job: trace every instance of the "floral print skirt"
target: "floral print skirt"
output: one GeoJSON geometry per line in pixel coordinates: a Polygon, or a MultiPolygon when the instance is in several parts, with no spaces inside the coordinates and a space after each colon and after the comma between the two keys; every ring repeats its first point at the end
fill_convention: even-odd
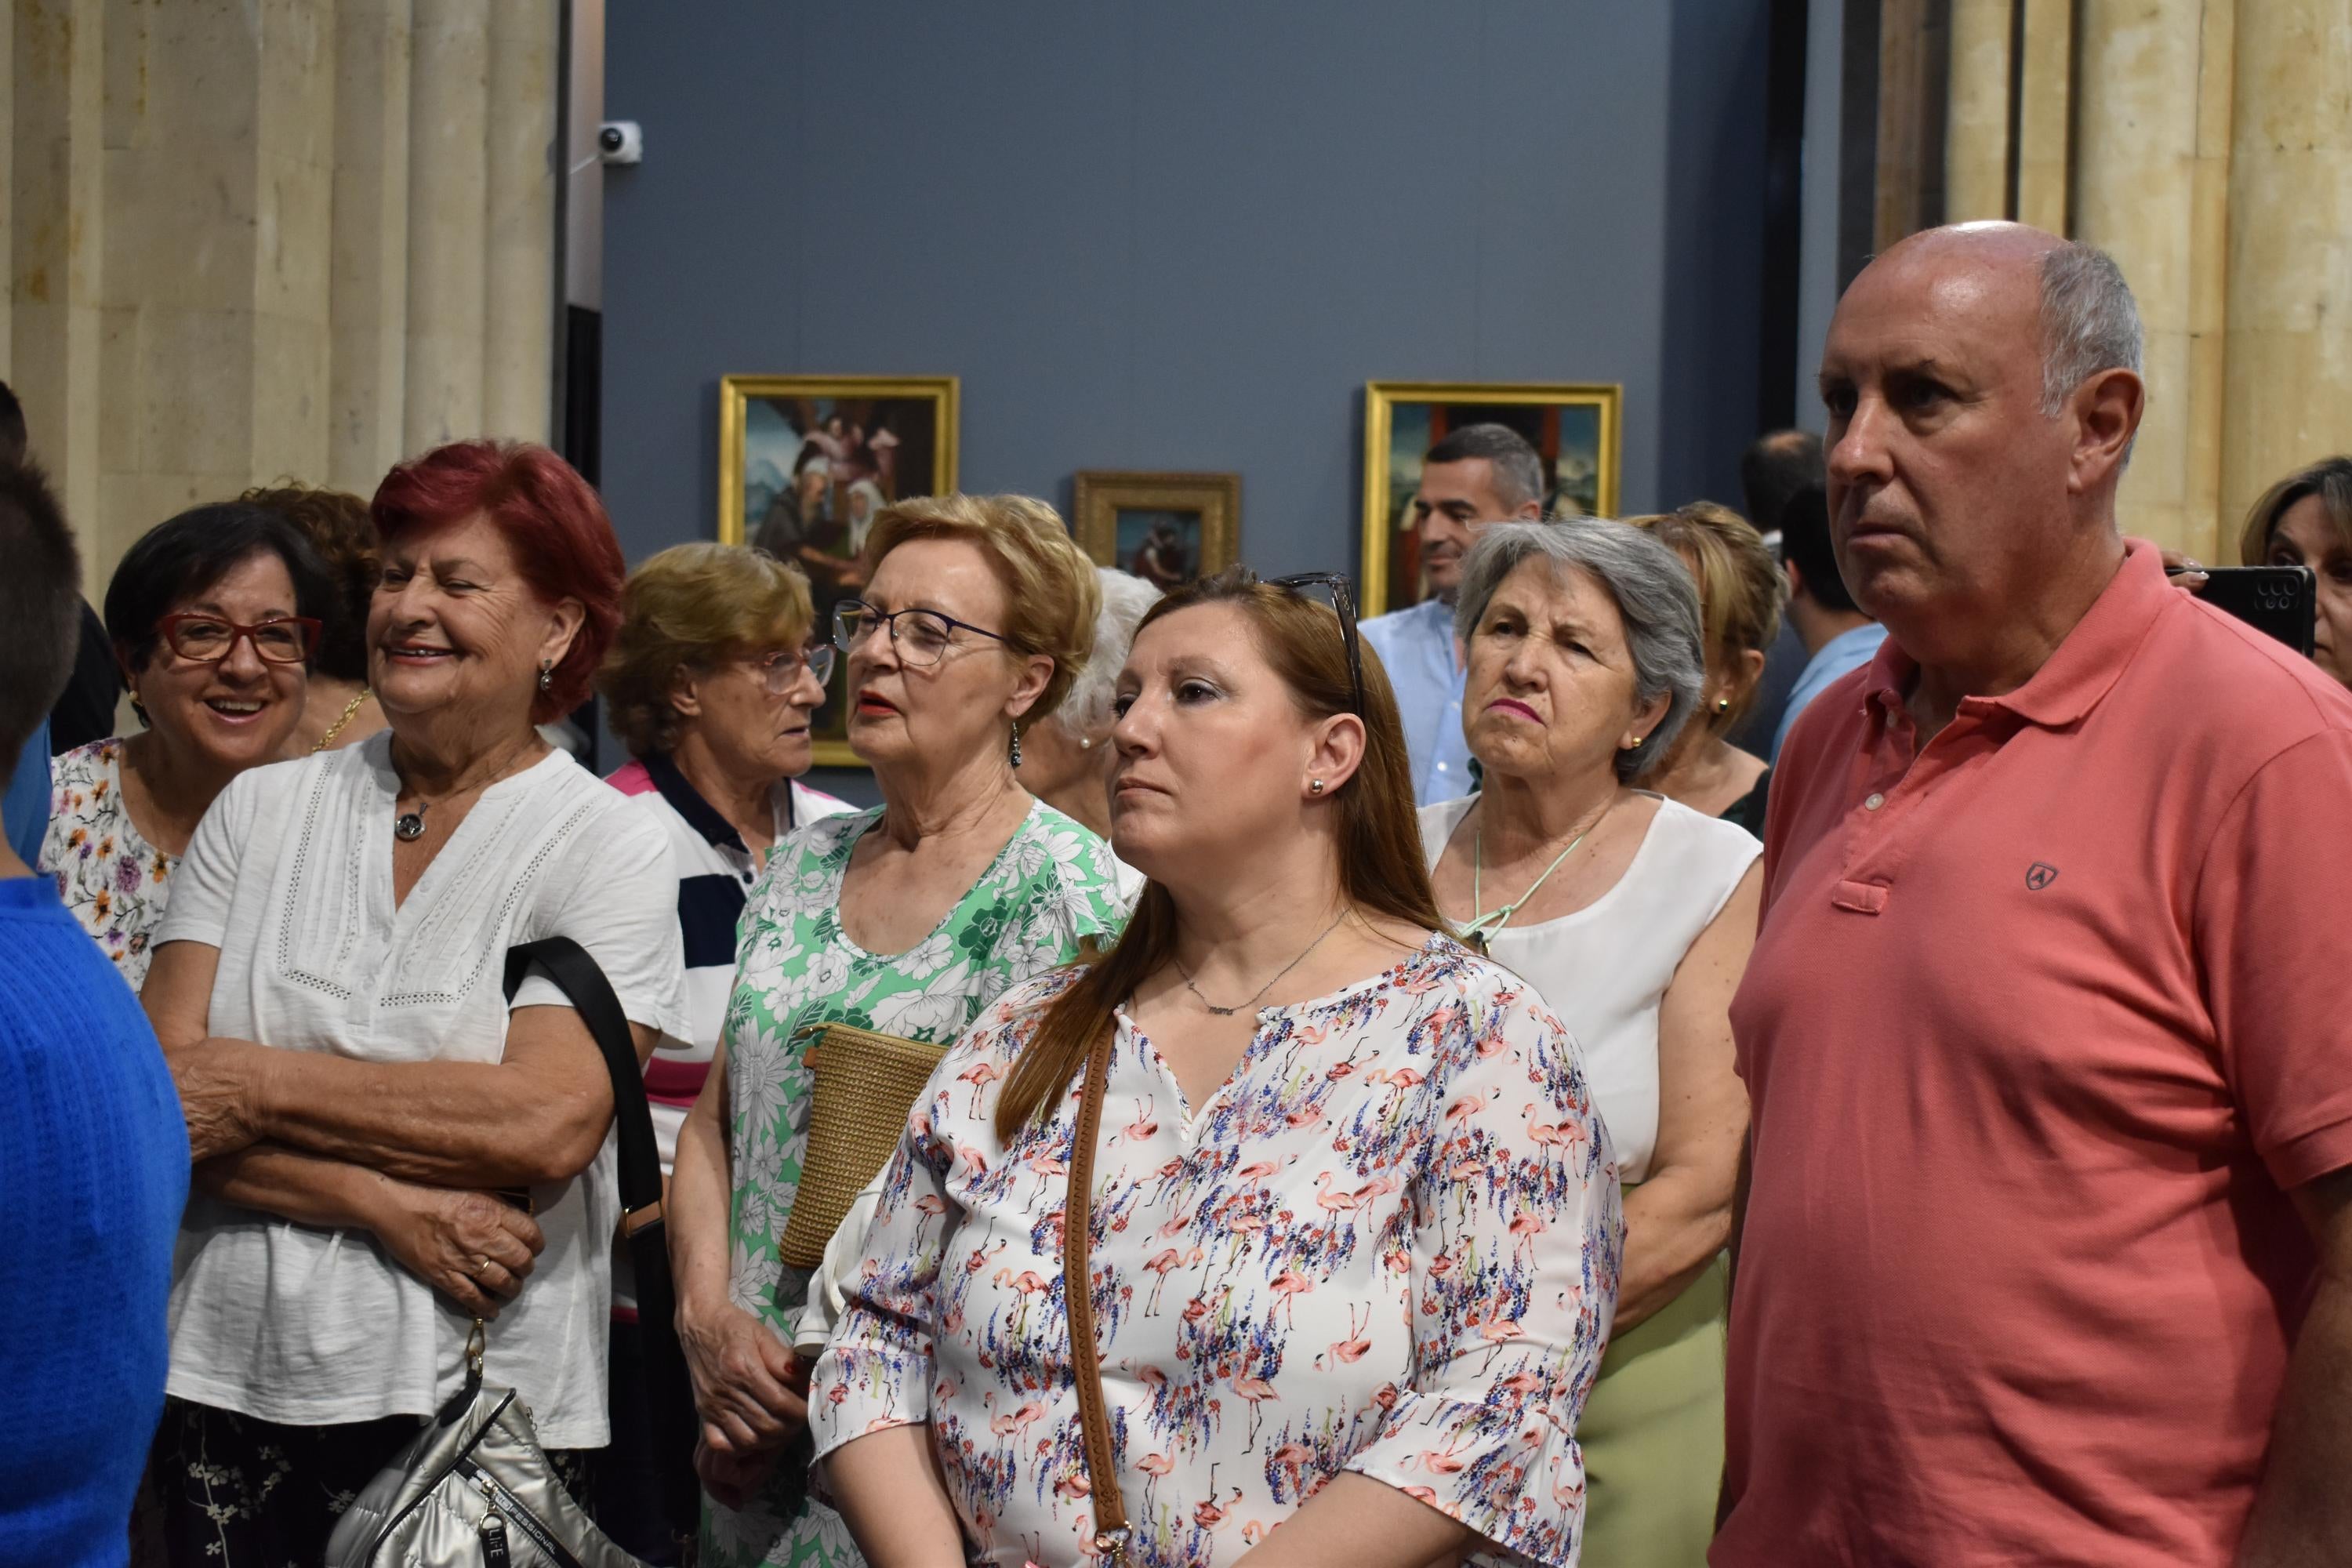
{"type": "MultiPolygon", "coordinates": [[[[419,1431],[414,1415],[327,1426],[292,1426],[176,1399],[168,1399],[131,1522],[133,1568],[281,1568],[320,1563],[335,1524],[361,1490],[419,1431]]],[[[584,1507],[589,1505],[587,1453],[571,1449],[547,1455],[557,1478],[584,1507]]]]}

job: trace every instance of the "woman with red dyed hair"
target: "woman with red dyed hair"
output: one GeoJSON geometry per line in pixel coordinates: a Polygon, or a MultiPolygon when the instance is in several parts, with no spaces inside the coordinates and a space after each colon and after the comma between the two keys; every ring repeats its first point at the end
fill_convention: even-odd
{"type": "Polygon", "coordinates": [[[518,1389],[558,1459],[606,1445],[605,1313],[616,1213],[608,1077],[590,1033],[559,988],[534,973],[509,1003],[501,987],[504,952],[514,943],[561,935],[581,942],[611,980],[645,1057],[659,1036],[687,1033],[672,860],[662,831],[535,730],[582,700],[615,630],[623,558],[597,497],[560,458],[538,446],[474,441],[447,445],[392,470],[373,500],[383,565],[368,619],[369,679],[390,728],[357,745],[241,774],[208,812],[183,864],[143,997],[176,1077],[196,1164],[173,1278],[169,1404],[155,1463],[173,1560],[220,1568],[322,1558],[334,1513],[462,1384],[468,1329],[490,1317],[485,1375],[518,1389]]]}

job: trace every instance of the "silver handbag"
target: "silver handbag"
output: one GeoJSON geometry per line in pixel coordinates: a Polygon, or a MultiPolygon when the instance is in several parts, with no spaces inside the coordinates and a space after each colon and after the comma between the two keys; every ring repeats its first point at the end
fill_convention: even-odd
{"type": "Polygon", "coordinates": [[[467,1383],[401,1454],[373,1478],[339,1521],[327,1544],[326,1568],[643,1568],[641,1562],[605,1537],[558,1481],[537,1438],[527,1409],[512,1389],[482,1382],[483,1326],[478,1321],[467,1347],[467,1383]]]}

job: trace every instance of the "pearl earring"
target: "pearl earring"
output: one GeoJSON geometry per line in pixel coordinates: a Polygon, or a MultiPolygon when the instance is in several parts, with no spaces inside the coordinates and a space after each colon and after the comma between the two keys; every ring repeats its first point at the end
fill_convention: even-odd
{"type": "Polygon", "coordinates": [[[551,674],[552,661],[542,660],[537,678],[537,687],[543,693],[551,688],[551,674]]]}
{"type": "Polygon", "coordinates": [[[1317,795],[1322,795],[1326,789],[1325,782],[1319,778],[1310,781],[1310,793],[1317,795]]]}

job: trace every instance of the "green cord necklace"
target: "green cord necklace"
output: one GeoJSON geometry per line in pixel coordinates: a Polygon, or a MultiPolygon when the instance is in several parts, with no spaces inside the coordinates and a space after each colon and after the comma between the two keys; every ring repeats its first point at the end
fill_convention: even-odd
{"type": "MultiPolygon", "coordinates": [[[[1602,823],[1614,805],[1612,800],[1586,829],[1577,834],[1518,899],[1476,917],[1462,929],[1463,939],[1484,956],[1491,953],[1491,940],[1524,905],[1529,901],[1570,854],[1602,823]]],[[[1482,902],[1483,857],[1483,819],[1474,832],[1474,868],[1473,908],[1475,911],[1482,902]]]]}

